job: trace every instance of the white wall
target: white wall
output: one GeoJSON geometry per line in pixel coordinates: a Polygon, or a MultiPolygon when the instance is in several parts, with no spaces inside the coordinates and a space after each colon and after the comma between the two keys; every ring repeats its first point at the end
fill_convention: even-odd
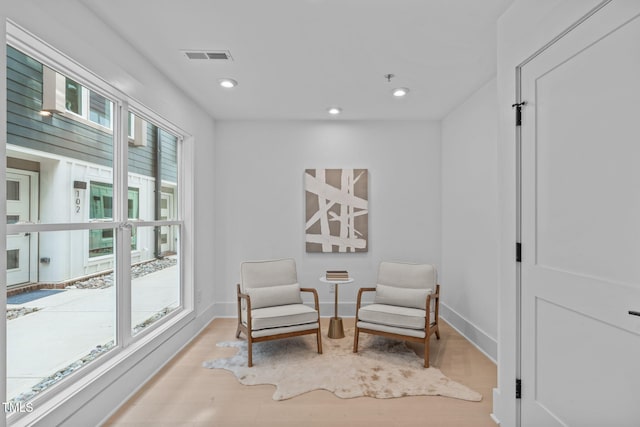
{"type": "Polygon", "coordinates": [[[441,279],[442,289],[441,316],[495,361],[497,357],[497,312],[499,265],[499,230],[497,142],[497,90],[496,79],[492,79],[442,120],[442,258],[441,279]]]}
{"type": "MultiPolygon", "coordinates": [[[[182,329],[168,328],[162,340],[152,340],[137,349],[134,357],[121,362],[116,368],[84,385],[80,382],[73,385],[77,393],[70,399],[58,405],[42,405],[37,411],[49,411],[47,419],[38,419],[34,411],[33,425],[96,425],[196,334],[212,318],[213,289],[210,282],[215,270],[210,256],[214,251],[212,236],[213,230],[214,194],[211,190],[215,178],[212,172],[214,128],[213,120],[197,105],[189,99],[125,40],[115,33],[77,0],[65,0],[56,2],[13,0],[5,0],[0,3],[0,23],[8,18],[95,73],[109,83],[147,106],[193,136],[193,141],[187,141],[186,156],[194,159],[193,169],[197,179],[187,178],[185,184],[198,195],[193,206],[187,206],[186,219],[193,222],[195,232],[183,236],[183,241],[194,243],[194,252],[184,255],[195,263],[195,293],[197,317],[181,324],[182,329]]],[[[0,58],[0,88],[4,88],[6,77],[5,54],[0,58]]],[[[6,115],[1,113],[2,122],[0,135],[6,135],[5,125],[6,115]]],[[[5,32],[0,30],[0,43],[4,52],[5,32]]],[[[0,336],[4,346],[5,329],[2,325],[0,336]]],[[[0,424],[5,424],[2,416],[0,424]]],[[[3,395],[4,385],[0,389],[3,395]]]]}
{"type": "Polygon", "coordinates": [[[517,318],[515,245],[516,239],[516,166],[514,111],[511,106],[516,100],[515,70],[518,65],[586,14],[601,1],[595,0],[544,0],[540,1],[516,0],[498,21],[498,77],[497,81],[499,112],[498,151],[499,167],[499,186],[501,219],[500,226],[500,279],[498,309],[498,388],[494,392],[494,414],[503,426],[515,426],[518,418],[518,405],[514,395],[516,374],[517,318]]]}
{"type": "Polygon", "coordinates": [[[247,260],[293,257],[297,263],[299,281],[303,286],[316,287],[319,291],[323,315],[330,315],[333,305],[333,297],[326,286],[318,281],[327,269],[346,268],[357,282],[340,287],[340,316],[354,316],[357,287],[375,285],[378,263],[382,260],[399,260],[440,264],[440,127],[438,122],[408,121],[324,121],[318,122],[296,121],[221,121],[216,123],[215,185],[209,189],[216,194],[215,258],[216,262],[215,285],[216,315],[236,316],[235,284],[239,282],[240,263],[247,260]],[[369,251],[365,253],[339,254],[305,253],[304,233],[305,207],[303,177],[305,168],[367,168],[369,173],[369,251]]]}

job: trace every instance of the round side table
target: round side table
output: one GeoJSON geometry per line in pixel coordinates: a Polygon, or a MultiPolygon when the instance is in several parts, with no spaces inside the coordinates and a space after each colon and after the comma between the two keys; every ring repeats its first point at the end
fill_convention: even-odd
{"type": "Polygon", "coordinates": [[[346,284],[354,282],[354,278],[350,278],[346,280],[327,280],[326,277],[320,277],[320,281],[327,284],[331,284],[335,285],[334,317],[330,318],[330,323],[328,333],[328,337],[334,339],[341,338],[345,337],[343,325],[342,318],[338,316],[338,288],[340,284],[346,284]]]}

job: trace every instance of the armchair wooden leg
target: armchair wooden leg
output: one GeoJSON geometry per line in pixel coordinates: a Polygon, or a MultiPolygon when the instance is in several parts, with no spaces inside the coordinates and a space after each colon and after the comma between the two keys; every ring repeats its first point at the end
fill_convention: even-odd
{"type": "Polygon", "coordinates": [[[435,334],[437,339],[439,340],[440,338],[439,328],[437,325],[435,328],[435,334]]]}
{"type": "Polygon", "coordinates": [[[240,336],[242,331],[240,327],[240,324],[238,324],[236,332],[236,338],[237,340],[240,336]]]}
{"type": "Polygon", "coordinates": [[[424,347],[425,345],[424,352],[424,366],[425,368],[429,368],[429,337],[427,336],[425,340],[425,342],[424,347]]]}
{"type": "Polygon", "coordinates": [[[251,337],[248,337],[248,367],[252,367],[253,366],[252,359],[252,341],[251,337]]]}
{"type": "Polygon", "coordinates": [[[321,331],[319,327],[316,333],[317,337],[317,344],[318,354],[322,354],[322,348],[321,335],[321,331]]]}
{"type": "Polygon", "coordinates": [[[354,341],[353,352],[356,353],[357,353],[358,349],[359,333],[359,329],[356,325],[354,332],[354,341]]]}

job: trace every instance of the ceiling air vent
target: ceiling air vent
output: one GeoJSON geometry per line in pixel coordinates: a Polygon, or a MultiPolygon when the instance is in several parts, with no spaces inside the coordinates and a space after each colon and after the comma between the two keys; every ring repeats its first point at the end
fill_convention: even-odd
{"type": "Polygon", "coordinates": [[[223,60],[225,61],[234,59],[231,56],[229,51],[225,50],[218,50],[216,51],[183,51],[188,58],[192,60],[223,60]]]}

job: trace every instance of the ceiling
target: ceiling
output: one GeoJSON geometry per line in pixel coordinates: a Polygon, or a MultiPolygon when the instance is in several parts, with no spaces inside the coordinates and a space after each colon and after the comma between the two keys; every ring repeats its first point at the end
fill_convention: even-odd
{"type": "Polygon", "coordinates": [[[496,74],[496,21],[513,0],[175,0],[81,0],[101,19],[120,34],[179,87],[216,119],[328,119],[327,108],[335,105],[344,109],[338,120],[441,119],[496,74]],[[234,60],[188,60],[185,51],[228,50],[234,60]],[[218,85],[218,78],[233,78],[239,82],[237,87],[225,90],[218,85]],[[407,97],[399,99],[391,95],[392,88],[401,86],[411,89],[407,97]],[[385,74],[395,74],[389,83],[385,74]]]}

